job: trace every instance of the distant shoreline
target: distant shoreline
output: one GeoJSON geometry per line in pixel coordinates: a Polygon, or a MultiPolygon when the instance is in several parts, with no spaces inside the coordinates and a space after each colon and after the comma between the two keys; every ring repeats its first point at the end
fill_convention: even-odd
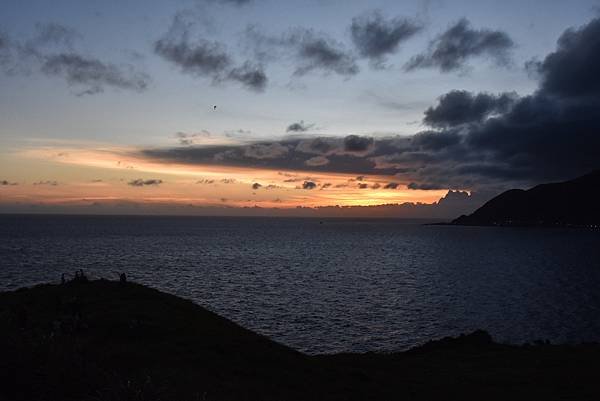
{"type": "Polygon", "coordinates": [[[482,223],[478,224],[474,223],[470,224],[464,224],[452,222],[437,222],[433,223],[429,223],[423,224],[429,226],[443,226],[466,227],[488,227],[511,228],[546,228],[550,229],[554,228],[559,229],[559,228],[582,229],[589,229],[593,230],[600,229],[600,225],[587,225],[565,224],[529,224],[525,223],[517,224],[486,224],[482,223]]]}
{"type": "Polygon", "coordinates": [[[385,221],[383,220],[398,221],[415,222],[415,224],[423,224],[423,222],[438,222],[443,219],[433,218],[420,218],[398,217],[374,216],[370,217],[362,216],[355,217],[337,216],[324,217],[314,216],[286,216],[268,215],[262,216],[240,215],[200,215],[166,214],[88,214],[58,213],[0,213],[0,218],[5,217],[91,217],[95,218],[108,217],[113,217],[140,218],[144,217],[153,218],[199,218],[240,219],[295,219],[318,220],[331,220],[335,221],[342,220],[370,220],[385,221]]]}

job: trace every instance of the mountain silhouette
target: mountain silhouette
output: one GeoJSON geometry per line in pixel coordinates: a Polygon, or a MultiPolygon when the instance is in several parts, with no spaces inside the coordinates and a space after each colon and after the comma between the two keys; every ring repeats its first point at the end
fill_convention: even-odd
{"type": "Polygon", "coordinates": [[[505,192],[490,200],[470,215],[463,215],[450,223],[457,225],[484,225],[517,226],[600,226],[600,209],[598,202],[600,195],[600,170],[596,170],[588,174],[572,180],[563,182],[538,185],[528,190],[513,189],[505,192]]]}

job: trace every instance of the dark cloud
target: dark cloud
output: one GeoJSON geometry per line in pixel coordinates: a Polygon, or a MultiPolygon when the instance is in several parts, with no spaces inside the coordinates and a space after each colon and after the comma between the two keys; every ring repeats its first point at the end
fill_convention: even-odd
{"type": "Polygon", "coordinates": [[[353,152],[363,152],[368,150],[374,144],[374,139],[370,137],[360,136],[354,135],[350,135],[344,138],[344,147],[346,151],[353,152]]]}
{"type": "Polygon", "coordinates": [[[304,140],[298,142],[297,149],[300,151],[307,153],[325,155],[333,151],[340,146],[339,141],[335,139],[329,138],[322,138],[318,137],[304,140]]]}
{"type": "Polygon", "coordinates": [[[81,35],[74,29],[55,23],[38,24],[36,26],[36,32],[30,40],[20,41],[12,41],[7,36],[0,34],[0,65],[7,73],[26,75],[38,70],[49,76],[61,77],[70,85],[81,89],[78,94],[93,94],[103,92],[106,87],[110,87],[140,92],[146,90],[150,81],[150,77],[129,64],[114,64],[76,51],[73,46],[76,40],[80,39],[81,35]]]}
{"type": "Polygon", "coordinates": [[[228,75],[229,79],[240,82],[247,88],[259,92],[264,91],[267,85],[267,77],[261,65],[255,65],[249,62],[246,62],[240,67],[233,68],[228,75]]]}
{"type": "Polygon", "coordinates": [[[19,184],[15,182],[11,182],[6,180],[0,180],[0,186],[15,186],[19,184]]]}
{"type": "Polygon", "coordinates": [[[527,175],[541,179],[570,178],[599,167],[598,155],[600,151],[600,118],[596,111],[600,109],[600,78],[589,71],[600,70],[600,18],[578,29],[569,29],[559,38],[557,50],[546,57],[540,66],[541,83],[539,90],[532,95],[521,98],[508,112],[473,128],[465,139],[471,149],[490,152],[490,163],[481,163],[470,166],[470,170],[490,176],[510,178],[515,175],[527,175]]]}
{"type": "Polygon", "coordinates": [[[465,68],[467,61],[473,57],[484,56],[492,60],[499,65],[505,65],[509,63],[509,51],[514,47],[514,43],[508,34],[502,31],[495,31],[487,29],[473,29],[467,19],[463,18],[443,33],[430,42],[428,51],[412,58],[404,67],[408,71],[416,69],[433,67],[438,68],[443,72],[449,72],[465,68]]]}
{"type": "Polygon", "coordinates": [[[390,177],[386,189],[407,185],[413,189],[473,189],[490,193],[512,187],[521,187],[543,182],[562,180],[578,176],[600,167],[600,90],[599,79],[591,72],[600,71],[600,41],[599,37],[600,19],[595,19],[581,28],[568,30],[559,38],[557,50],[546,57],[538,66],[540,85],[533,94],[521,97],[505,93],[497,95],[453,91],[441,97],[439,104],[425,111],[425,122],[434,128],[409,136],[372,137],[351,135],[346,137],[290,138],[275,142],[265,142],[247,145],[143,150],[142,155],[157,161],[202,164],[219,164],[289,171],[307,171],[386,176],[390,177]],[[581,73],[564,75],[568,71],[581,73]],[[579,79],[589,82],[586,87],[579,79]]]}
{"type": "Polygon", "coordinates": [[[305,132],[313,128],[315,124],[310,124],[306,123],[302,120],[299,122],[293,123],[288,126],[286,130],[286,132],[305,132]]]}
{"type": "MultiPolygon", "coordinates": [[[[289,151],[289,147],[283,144],[273,142],[271,143],[257,143],[248,145],[242,148],[243,152],[243,157],[260,160],[269,159],[276,159],[285,156],[289,151]]],[[[227,158],[231,157],[238,157],[230,152],[225,152],[216,156],[219,157],[227,158]]]]}
{"type": "Polygon", "coordinates": [[[556,51],[550,54],[541,62],[536,64],[537,69],[542,78],[542,86],[545,92],[553,95],[566,97],[571,96],[597,96],[600,92],[600,76],[595,68],[600,66],[600,19],[596,18],[582,29],[567,29],[558,40],[558,47],[556,51]]]}
{"type": "Polygon", "coordinates": [[[128,182],[129,187],[130,186],[138,187],[149,186],[157,186],[163,183],[163,181],[159,179],[146,179],[148,180],[140,179],[136,179],[128,182]]]}
{"type": "Polygon", "coordinates": [[[449,130],[437,131],[422,131],[414,135],[411,139],[411,151],[416,152],[420,151],[425,152],[439,151],[450,148],[459,144],[461,140],[461,136],[460,131],[448,129],[449,130]]]}
{"type": "Polygon", "coordinates": [[[247,61],[237,67],[233,58],[222,43],[201,38],[191,39],[190,25],[180,13],[174,17],[170,30],[153,44],[155,53],[177,66],[182,72],[196,76],[209,78],[215,83],[233,81],[240,83],[248,89],[259,92],[264,90],[267,84],[267,77],[262,66],[247,61]]]}
{"type": "Polygon", "coordinates": [[[196,184],[200,184],[207,185],[214,184],[215,182],[215,180],[213,179],[201,179],[197,181],[196,184]]]}
{"type": "Polygon", "coordinates": [[[297,59],[300,63],[295,72],[295,75],[302,75],[316,70],[328,73],[332,72],[344,76],[351,76],[358,73],[359,69],[353,56],[345,50],[342,44],[334,40],[323,34],[319,34],[309,29],[298,28],[285,39],[286,43],[295,49],[297,59]]]}
{"type": "Polygon", "coordinates": [[[357,186],[359,189],[366,189],[370,186],[366,183],[361,183],[357,184],[357,186]]]}
{"type": "Polygon", "coordinates": [[[186,35],[176,39],[165,37],[155,42],[154,49],[157,54],[176,65],[184,72],[200,76],[209,76],[217,81],[224,74],[225,70],[230,68],[232,63],[231,57],[226,51],[223,45],[217,42],[212,42],[204,39],[196,40],[193,44],[188,42],[186,35]]]}
{"type": "Polygon", "coordinates": [[[146,74],[135,71],[131,66],[121,67],[111,64],[105,63],[97,59],[87,57],[74,53],[64,53],[47,56],[41,68],[44,73],[51,76],[61,76],[71,85],[88,87],[81,94],[93,94],[102,92],[105,86],[133,90],[139,92],[143,91],[148,87],[149,78],[146,74]]]}
{"type": "Polygon", "coordinates": [[[412,182],[408,184],[407,183],[407,188],[413,190],[433,190],[446,189],[439,185],[426,183],[420,183],[412,182]]]}
{"type": "Polygon", "coordinates": [[[462,90],[454,90],[440,97],[438,105],[427,109],[423,121],[427,125],[440,128],[455,126],[467,123],[480,122],[492,115],[498,115],[507,112],[514,104],[519,97],[514,93],[504,93],[496,96],[488,93],[480,93],[475,95],[470,92],[462,90]]]}
{"type": "MultiPolygon", "coordinates": [[[[141,156],[157,160],[184,163],[212,165],[223,165],[291,171],[329,171],[346,173],[367,174],[373,173],[376,163],[365,156],[371,152],[376,155],[377,142],[372,137],[358,137],[362,139],[350,138],[289,138],[276,142],[262,142],[240,145],[228,145],[181,147],[163,149],[157,148],[142,150],[141,156]]],[[[299,181],[297,176],[289,179],[299,181]]],[[[391,169],[386,172],[392,173],[396,171],[391,169]]]]}
{"type": "Polygon", "coordinates": [[[252,189],[255,190],[257,190],[263,186],[259,183],[255,183],[252,185],[252,189]]]}
{"type": "Polygon", "coordinates": [[[397,189],[400,185],[399,183],[391,182],[384,186],[384,189],[397,189]]]}
{"type": "MultiPolygon", "coordinates": [[[[437,145],[430,140],[421,143],[420,153],[413,153],[413,163],[422,162],[412,175],[415,179],[410,188],[427,189],[448,188],[448,182],[460,183],[461,187],[466,188],[488,184],[505,186],[517,184],[528,185],[540,182],[562,180],[578,176],[600,167],[598,156],[600,149],[600,119],[596,111],[600,109],[600,79],[588,71],[600,70],[600,41],[597,35],[600,31],[600,19],[595,19],[579,29],[569,29],[560,37],[556,51],[550,54],[537,66],[541,84],[534,94],[519,98],[511,97],[510,107],[497,109],[487,120],[479,118],[460,130],[449,126],[457,122],[445,117],[438,121],[445,121],[443,130],[426,133],[428,137],[438,139],[437,145]]],[[[399,163],[407,160],[406,155],[396,155],[393,161],[399,163]]],[[[469,99],[475,99],[477,95],[470,95],[469,99]]]]}
{"type": "Polygon", "coordinates": [[[373,11],[354,18],[350,27],[351,36],[355,47],[360,55],[371,60],[375,65],[379,65],[384,62],[387,55],[394,53],[398,50],[400,44],[409,39],[422,30],[423,26],[419,22],[406,18],[397,18],[386,20],[379,11],[373,11]]]}
{"type": "Polygon", "coordinates": [[[302,185],[302,189],[311,190],[316,188],[317,186],[318,185],[314,182],[312,181],[304,181],[302,185]]]}

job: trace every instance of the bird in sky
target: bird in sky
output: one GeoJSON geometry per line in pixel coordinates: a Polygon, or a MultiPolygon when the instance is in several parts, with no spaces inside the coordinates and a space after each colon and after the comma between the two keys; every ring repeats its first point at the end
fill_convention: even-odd
{"type": "Polygon", "coordinates": [[[213,110],[216,110],[217,108],[217,107],[215,104],[213,107],[213,110]]]}

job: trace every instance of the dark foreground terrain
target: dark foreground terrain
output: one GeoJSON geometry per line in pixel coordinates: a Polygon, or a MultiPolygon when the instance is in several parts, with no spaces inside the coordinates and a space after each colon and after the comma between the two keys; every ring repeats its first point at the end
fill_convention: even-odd
{"type": "Polygon", "coordinates": [[[497,344],[484,332],[432,342],[406,352],[391,354],[351,354],[307,356],[245,329],[186,300],[136,284],[101,280],[72,282],[61,285],[45,285],[0,294],[0,400],[353,400],[438,399],[501,400],[600,399],[600,345],[565,346],[544,344],[515,346],[497,344]]]}

